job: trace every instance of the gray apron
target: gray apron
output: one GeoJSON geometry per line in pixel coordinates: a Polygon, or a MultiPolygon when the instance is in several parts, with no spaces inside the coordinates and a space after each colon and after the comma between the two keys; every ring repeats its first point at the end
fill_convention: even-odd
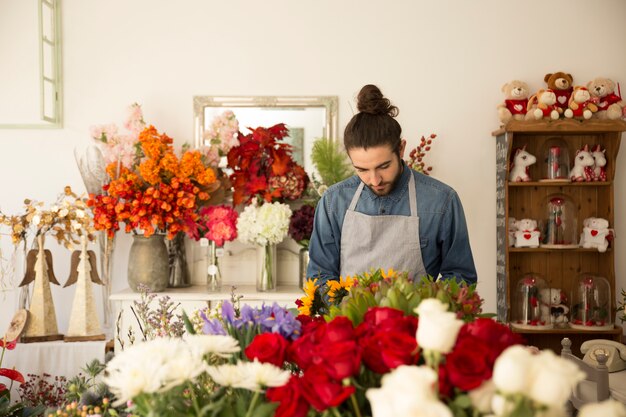
{"type": "Polygon", "coordinates": [[[373,268],[377,269],[382,268],[386,271],[390,268],[400,272],[407,271],[410,277],[419,278],[426,274],[421,252],[419,232],[419,218],[417,214],[417,206],[414,176],[411,172],[408,188],[409,188],[410,216],[391,215],[371,216],[354,211],[364,186],[362,181],[359,186],[345,215],[341,234],[340,274],[344,277],[348,275],[352,276],[366,272],[373,268]]]}

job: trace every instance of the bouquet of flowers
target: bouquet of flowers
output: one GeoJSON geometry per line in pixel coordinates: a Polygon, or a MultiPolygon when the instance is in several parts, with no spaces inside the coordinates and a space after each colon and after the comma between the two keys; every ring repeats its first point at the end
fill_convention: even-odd
{"type": "Polygon", "coordinates": [[[107,166],[107,173],[113,180],[103,187],[104,194],[90,195],[89,205],[93,208],[96,230],[106,230],[111,238],[119,228],[119,222],[125,223],[125,232],[141,229],[147,238],[156,232],[167,232],[167,236],[170,240],[179,232],[194,233],[200,202],[208,199],[216,181],[215,171],[209,167],[201,152],[183,148],[180,158],[175,154],[172,139],[165,134],[160,134],[152,125],[141,131],[133,163],[130,168],[112,163],[107,166]],[[119,176],[115,175],[119,167],[119,176]]]}
{"type": "Polygon", "coordinates": [[[306,188],[309,180],[304,168],[297,164],[291,157],[291,145],[280,141],[288,135],[288,130],[284,124],[278,124],[269,128],[258,127],[245,136],[239,134],[239,146],[232,147],[228,153],[228,166],[233,169],[230,179],[234,188],[233,201],[235,205],[249,203],[255,199],[261,199],[267,202],[291,200],[296,200],[302,195],[306,188]]]}
{"type": "Polygon", "coordinates": [[[197,222],[199,235],[195,236],[198,240],[201,236],[213,242],[219,247],[222,247],[227,241],[231,241],[237,238],[237,224],[238,214],[232,207],[225,205],[209,206],[201,208],[199,212],[199,218],[197,222]]]}
{"type": "Polygon", "coordinates": [[[315,211],[315,207],[311,205],[306,204],[293,212],[290,220],[288,232],[289,236],[297,242],[301,246],[308,249],[310,239],[312,234],[315,211]]]}
{"type": "Polygon", "coordinates": [[[237,233],[241,242],[251,244],[262,246],[273,245],[280,243],[287,234],[289,227],[289,223],[292,212],[288,205],[279,202],[269,203],[266,202],[259,206],[253,204],[246,206],[244,210],[240,215],[237,224],[237,233]]]}
{"type": "Polygon", "coordinates": [[[211,124],[208,129],[204,132],[203,137],[205,144],[201,149],[207,154],[211,166],[217,168],[222,156],[226,156],[233,147],[239,146],[238,134],[239,128],[239,124],[234,113],[230,110],[226,110],[212,120],[211,124]]]}
{"type": "Polygon", "coordinates": [[[430,175],[430,171],[432,171],[432,166],[426,166],[424,159],[428,151],[430,151],[432,142],[437,136],[436,134],[431,134],[427,140],[424,136],[421,137],[420,144],[416,147],[410,151],[408,160],[406,160],[407,165],[414,170],[424,173],[426,175],[430,175]]]}

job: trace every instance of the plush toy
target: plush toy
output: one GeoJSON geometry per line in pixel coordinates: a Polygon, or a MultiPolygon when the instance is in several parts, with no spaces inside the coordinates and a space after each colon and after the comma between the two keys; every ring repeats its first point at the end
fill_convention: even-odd
{"type": "Polygon", "coordinates": [[[539,247],[539,242],[540,232],[537,226],[537,221],[530,219],[522,219],[516,221],[515,224],[516,231],[515,232],[515,247],[528,247],[535,248],[539,247]]]}
{"type": "Polygon", "coordinates": [[[536,157],[526,151],[525,145],[521,148],[517,148],[513,155],[513,159],[511,163],[510,170],[509,180],[512,182],[526,182],[531,181],[529,174],[529,166],[536,162],[536,157]]]}
{"type": "Polygon", "coordinates": [[[568,107],[569,99],[572,93],[573,79],[572,75],[564,72],[557,72],[555,73],[550,73],[545,75],[544,80],[546,82],[548,89],[554,90],[556,97],[556,105],[561,115],[568,107]]]}
{"type": "Polygon", "coordinates": [[[609,244],[609,240],[613,238],[613,233],[612,229],[609,229],[609,224],[607,220],[602,218],[596,218],[592,217],[584,220],[583,223],[583,231],[582,231],[579,245],[584,248],[597,248],[600,253],[606,252],[609,244]]]}
{"type": "Polygon", "coordinates": [[[540,306],[541,316],[541,321],[547,324],[552,324],[558,326],[564,326],[568,321],[567,315],[569,312],[569,307],[565,304],[567,301],[565,294],[561,289],[553,288],[545,288],[540,290],[541,308],[540,306]]]}
{"type": "Polygon", "coordinates": [[[594,176],[593,167],[595,163],[594,159],[589,150],[588,145],[584,145],[582,149],[577,150],[576,155],[574,161],[574,166],[570,172],[570,180],[574,182],[593,181],[594,176]]]}
{"type": "Polygon", "coordinates": [[[599,77],[588,83],[587,88],[591,96],[592,102],[596,104],[599,109],[595,116],[599,119],[620,119],[623,115],[623,111],[626,111],[626,102],[617,94],[615,94],[615,84],[611,79],[599,77]]]}
{"type": "Polygon", "coordinates": [[[539,120],[545,117],[555,120],[559,118],[559,113],[556,106],[556,96],[553,90],[547,89],[549,90],[540,89],[537,93],[530,97],[528,102],[526,119],[532,119],[539,120]]]}
{"type": "Polygon", "coordinates": [[[569,100],[569,108],[565,110],[564,114],[566,118],[574,118],[572,117],[590,119],[594,113],[599,109],[594,103],[592,103],[590,94],[586,87],[580,86],[575,86],[569,100]]]}
{"type": "Polygon", "coordinates": [[[530,91],[528,86],[524,81],[514,80],[503,85],[501,89],[505,96],[504,102],[497,106],[499,119],[502,124],[507,124],[511,119],[518,120],[524,120],[527,112],[527,104],[530,91]]]}
{"type": "Polygon", "coordinates": [[[606,168],[606,164],[607,162],[605,152],[607,150],[600,148],[602,147],[598,144],[592,148],[591,154],[594,160],[593,177],[593,181],[607,181],[606,168]]]}

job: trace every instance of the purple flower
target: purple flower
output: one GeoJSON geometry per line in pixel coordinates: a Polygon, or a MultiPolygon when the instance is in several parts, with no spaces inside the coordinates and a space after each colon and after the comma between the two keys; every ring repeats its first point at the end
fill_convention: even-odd
{"type": "Polygon", "coordinates": [[[235,312],[234,307],[229,301],[225,301],[222,305],[222,315],[224,320],[225,320],[232,325],[235,321],[235,312]]]}

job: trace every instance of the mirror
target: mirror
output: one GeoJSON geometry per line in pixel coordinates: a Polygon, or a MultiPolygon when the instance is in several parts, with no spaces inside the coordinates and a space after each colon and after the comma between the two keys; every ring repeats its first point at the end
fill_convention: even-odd
{"type": "Polygon", "coordinates": [[[260,126],[269,127],[282,122],[289,128],[289,137],[284,139],[293,145],[293,157],[296,162],[303,166],[307,173],[312,174],[314,170],[311,158],[311,152],[314,141],[322,136],[337,141],[337,116],[338,98],[333,96],[286,97],[268,96],[233,97],[214,96],[194,96],[195,147],[204,145],[204,133],[210,126],[214,118],[227,110],[233,111],[239,123],[239,130],[244,134],[250,133],[248,127],[255,128],[260,126]]]}
{"type": "Polygon", "coordinates": [[[0,82],[0,128],[59,128],[62,124],[61,43],[60,0],[0,0],[0,62],[2,62],[3,72],[0,82]]]}

